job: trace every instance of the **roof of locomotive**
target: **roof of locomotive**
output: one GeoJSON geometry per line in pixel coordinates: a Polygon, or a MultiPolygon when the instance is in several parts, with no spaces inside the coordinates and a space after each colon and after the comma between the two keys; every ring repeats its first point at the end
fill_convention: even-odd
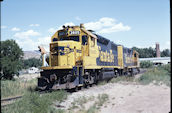
{"type": "Polygon", "coordinates": [[[103,44],[106,45],[110,42],[112,44],[116,46],[123,46],[123,49],[132,50],[131,48],[128,48],[120,44],[117,44],[112,41],[111,41],[108,39],[100,35],[94,33],[92,34],[96,35],[98,40],[97,39],[98,42],[103,44]]]}
{"type": "MultiPolygon", "coordinates": [[[[90,34],[92,34],[96,36],[98,40],[96,41],[98,42],[105,45],[109,44],[109,42],[114,45],[117,46],[123,46],[124,50],[125,49],[133,50],[130,48],[128,48],[120,44],[117,44],[112,41],[111,41],[108,39],[100,35],[96,34],[94,30],[87,30],[85,29],[85,30],[90,32],[90,34]]],[[[69,27],[73,28],[76,27],[85,28],[84,25],[82,24],[79,26],[66,26],[68,27],[62,26],[65,28],[71,28],[69,27]]]]}

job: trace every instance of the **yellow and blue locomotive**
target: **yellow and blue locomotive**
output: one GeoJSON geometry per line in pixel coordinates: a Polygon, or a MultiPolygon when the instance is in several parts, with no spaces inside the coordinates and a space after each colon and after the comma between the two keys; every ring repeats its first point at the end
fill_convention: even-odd
{"type": "Polygon", "coordinates": [[[138,53],[131,49],[125,47],[121,45],[118,45],[111,41],[95,33],[91,30],[86,30],[82,23],[80,26],[63,26],[63,29],[59,30],[52,36],[50,46],[49,60],[48,62],[49,66],[42,66],[43,71],[42,71],[38,80],[38,88],[43,89],[41,90],[48,89],[70,89],[75,88],[86,87],[93,84],[105,79],[109,79],[118,75],[132,75],[139,72],[139,60],[138,53]]]}

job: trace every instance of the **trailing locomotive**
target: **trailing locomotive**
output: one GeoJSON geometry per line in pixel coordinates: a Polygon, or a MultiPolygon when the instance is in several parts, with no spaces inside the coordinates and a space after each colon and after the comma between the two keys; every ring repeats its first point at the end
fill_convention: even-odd
{"type": "MultiPolygon", "coordinates": [[[[42,70],[41,75],[38,79],[38,88],[43,90],[48,89],[70,89],[74,88],[76,89],[82,87],[86,87],[93,84],[105,79],[109,79],[118,75],[132,75],[139,72],[139,64],[138,53],[134,50],[125,47],[121,45],[118,45],[107,39],[103,37],[92,32],[92,30],[86,30],[82,24],[79,26],[66,26],[68,27],[63,26],[63,29],[59,30],[52,36],[50,45],[49,62],[48,61],[49,66],[42,66],[43,72],[42,70]]],[[[46,62],[43,60],[43,64],[46,62]]]]}

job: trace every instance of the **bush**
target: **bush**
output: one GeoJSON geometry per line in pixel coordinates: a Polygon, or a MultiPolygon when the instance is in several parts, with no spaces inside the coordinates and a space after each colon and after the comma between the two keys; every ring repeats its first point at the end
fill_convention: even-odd
{"type": "Polygon", "coordinates": [[[167,85],[168,86],[170,86],[170,82],[171,76],[170,76],[171,74],[169,73],[170,67],[168,65],[165,65],[156,67],[150,69],[145,73],[138,79],[140,83],[144,84],[148,84],[154,81],[156,81],[156,83],[162,82],[163,83],[167,85]]]}
{"type": "Polygon", "coordinates": [[[153,67],[153,63],[149,61],[141,61],[140,63],[140,67],[143,68],[148,68],[153,67]]]}
{"type": "Polygon", "coordinates": [[[31,59],[24,60],[24,68],[26,69],[32,67],[41,67],[42,63],[43,62],[39,59],[33,58],[29,58],[31,59]]]}
{"type": "Polygon", "coordinates": [[[159,66],[159,68],[161,68],[165,70],[169,73],[170,76],[171,72],[171,65],[170,64],[166,64],[166,65],[159,66]]]}
{"type": "Polygon", "coordinates": [[[18,44],[14,41],[16,40],[7,40],[5,41],[1,41],[1,53],[0,57],[1,63],[0,68],[2,72],[1,74],[1,78],[6,79],[11,79],[9,80],[13,79],[14,74],[15,75],[19,75],[19,72],[22,68],[22,60],[23,52],[21,48],[19,48],[18,44]]]}

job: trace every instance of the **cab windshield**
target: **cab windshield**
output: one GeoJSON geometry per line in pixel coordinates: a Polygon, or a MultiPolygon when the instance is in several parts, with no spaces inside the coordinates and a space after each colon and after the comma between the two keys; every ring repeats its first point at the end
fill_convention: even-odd
{"type": "Polygon", "coordinates": [[[67,40],[71,40],[80,42],[79,41],[79,36],[70,36],[68,37],[64,37],[60,38],[60,41],[67,40]]]}

